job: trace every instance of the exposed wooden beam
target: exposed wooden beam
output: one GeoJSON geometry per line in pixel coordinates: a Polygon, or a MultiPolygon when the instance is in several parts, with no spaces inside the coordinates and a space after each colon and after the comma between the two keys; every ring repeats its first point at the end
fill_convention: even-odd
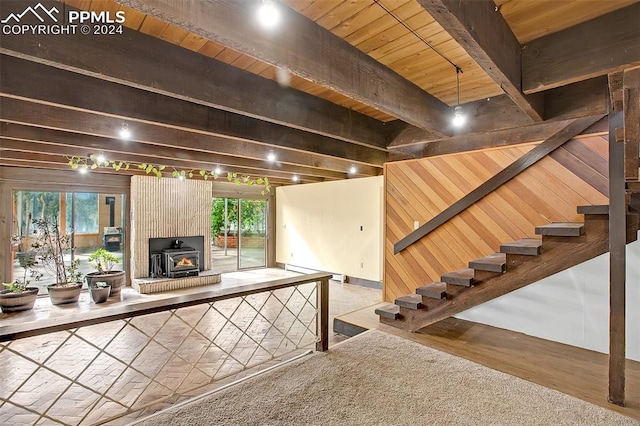
{"type": "MultiPolygon", "coordinates": [[[[614,404],[624,406],[625,402],[625,373],[626,351],[625,334],[626,322],[625,318],[626,300],[626,215],[624,165],[624,144],[616,140],[616,131],[624,125],[623,114],[621,110],[613,110],[613,103],[609,113],[609,245],[609,301],[610,305],[609,326],[609,384],[608,401],[614,404]]],[[[612,87],[612,93],[617,89],[612,87]]]]}
{"type": "Polygon", "coordinates": [[[443,133],[448,126],[449,107],[411,82],[306,17],[283,5],[278,3],[283,25],[273,31],[265,30],[255,23],[256,9],[244,1],[232,0],[207,1],[189,0],[120,0],[121,3],[214,41],[234,50],[277,66],[286,66],[288,70],[299,76],[369,105],[423,129],[434,129],[443,133]]]}
{"type": "MultiPolygon", "coordinates": [[[[167,127],[139,121],[128,121],[129,127],[134,133],[131,143],[141,143],[217,153],[232,156],[263,160],[271,150],[275,153],[278,161],[288,163],[328,169],[346,173],[352,165],[356,165],[361,175],[378,175],[381,170],[380,165],[358,161],[359,155],[352,153],[350,149],[365,149],[356,145],[348,144],[334,147],[322,146],[318,147],[310,146],[310,151],[304,151],[300,148],[290,149],[281,141],[282,145],[269,145],[241,140],[224,138],[204,133],[167,127]],[[320,152],[311,151],[313,148],[320,152]]],[[[0,96],[0,120],[4,121],[103,137],[112,138],[117,135],[122,125],[122,118],[43,104],[26,100],[0,96]]]]}
{"type": "MultiPolygon", "coordinates": [[[[66,163],[71,156],[78,155],[78,148],[72,147],[14,140],[0,137],[0,149],[3,157],[9,159],[37,161],[43,162],[48,161],[59,163],[66,163]]],[[[214,163],[189,159],[171,158],[161,158],[147,155],[129,154],[120,156],[116,154],[110,159],[143,163],[159,164],[167,166],[165,173],[169,177],[172,170],[211,170],[215,165],[214,163]]],[[[291,181],[292,173],[268,169],[257,169],[235,166],[228,171],[243,175],[267,177],[291,181]]],[[[301,182],[322,182],[325,178],[306,175],[297,175],[301,182]]],[[[220,179],[226,179],[226,173],[222,173],[220,179]]],[[[105,155],[110,156],[109,151],[104,151],[105,155]]]]}
{"type": "Polygon", "coordinates": [[[623,88],[624,92],[623,101],[624,129],[624,139],[625,152],[624,156],[625,172],[625,180],[630,181],[637,181],[639,178],[640,156],[640,67],[633,69],[625,70],[623,77],[623,88]]]}
{"type": "Polygon", "coordinates": [[[290,88],[282,88],[277,82],[266,79],[153,37],[125,28],[123,35],[80,37],[76,35],[59,35],[53,36],[24,34],[16,35],[2,35],[1,53],[26,59],[79,73],[208,106],[355,143],[384,148],[386,143],[383,123],[372,118],[324,100],[290,88]],[[162,64],[162,58],[172,59],[162,64]]]}
{"type": "Polygon", "coordinates": [[[496,6],[494,0],[477,0],[471,1],[449,0],[417,0],[420,4],[463,48],[480,67],[501,87],[517,107],[521,109],[532,122],[539,122],[543,120],[544,99],[542,95],[526,95],[522,92],[520,44],[496,6]]]}
{"type": "Polygon", "coordinates": [[[366,162],[383,163],[387,156],[381,150],[350,143],[256,119],[145,91],[8,56],[2,55],[0,65],[0,93],[22,98],[33,99],[51,104],[64,105],[86,111],[95,111],[128,120],[132,119],[161,124],[179,129],[186,129],[237,140],[243,140],[303,150],[313,150],[315,146],[358,157],[366,162]]]}
{"type": "Polygon", "coordinates": [[[523,90],[526,94],[533,93],[621,70],[630,66],[640,64],[640,2],[564,30],[534,40],[522,46],[522,68],[523,90]]]}
{"type": "Polygon", "coordinates": [[[417,150],[425,148],[425,155],[438,155],[435,153],[450,153],[466,149],[475,149],[492,147],[492,140],[496,146],[504,146],[510,138],[516,143],[546,139],[549,134],[546,129],[552,130],[557,127],[553,123],[558,121],[607,113],[607,98],[608,94],[606,77],[599,77],[550,90],[545,93],[545,110],[550,115],[550,120],[537,124],[528,124],[527,119],[521,111],[515,108],[513,102],[505,95],[465,104],[464,108],[470,118],[470,124],[462,133],[448,138],[437,138],[430,134],[412,126],[396,124],[387,125],[396,131],[390,134],[390,149],[401,149],[411,147],[411,152],[415,155],[421,156],[417,150]],[[537,138],[535,132],[538,128],[542,132],[537,138]]]}
{"type": "Polygon", "coordinates": [[[317,177],[327,179],[344,179],[344,173],[315,168],[280,163],[276,164],[265,160],[257,160],[235,157],[200,151],[154,145],[147,145],[139,143],[126,144],[119,140],[22,125],[0,122],[0,139],[5,141],[4,147],[20,151],[20,143],[24,143],[24,151],[60,153],[70,156],[76,155],[85,156],[92,154],[104,153],[108,158],[115,159],[133,161],[133,156],[143,156],[147,158],[141,161],[167,164],[174,160],[206,163],[206,168],[211,169],[218,167],[225,171],[236,171],[241,168],[247,173],[254,174],[267,173],[271,170],[281,173],[288,173],[290,178],[293,174],[317,177]],[[65,147],[65,151],[57,150],[61,147],[65,147]],[[8,140],[13,142],[7,146],[8,140]]]}
{"type": "Polygon", "coordinates": [[[394,254],[398,253],[427,235],[432,231],[507,182],[563,144],[602,118],[601,116],[573,120],[553,135],[498,173],[447,208],[430,220],[394,244],[394,254]]]}

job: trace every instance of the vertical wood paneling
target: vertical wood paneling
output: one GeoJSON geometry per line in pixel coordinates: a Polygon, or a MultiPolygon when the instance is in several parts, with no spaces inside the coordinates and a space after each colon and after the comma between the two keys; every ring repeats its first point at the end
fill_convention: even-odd
{"type": "Polygon", "coordinates": [[[211,209],[212,191],[211,182],[196,180],[182,180],[167,178],[160,179],[144,176],[131,176],[131,248],[132,258],[131,269],[132,277],[137,278],[147,277],[149,269],[149,238],[158,238],[204,235],[204,252],[202,258],[205,270],[211,269],[211,209]]]}
{"type": "Polygon", "coordinates": [[[548,156],[399,254],[393,255],[393,245],[413,230],[414,221],[425,223],[532,149],[533,144],[389,163],[385,167],[385,251],[384,298],[388,301],[414,291],[416,287],[439,279],[442,274],[465,266],[472,260],[498,251],[501,244],[526,237],[534,237],[534,227],[554,221],[581,221],[583,216],[577,214],[576,207],[580,205],[608,203],[608,198],[599,191],[599,182],[584,178],[598,173],[599,164],[608,142],[600,136],[570,141],[571,156],[562,156],[560,161],[548,156]]]}

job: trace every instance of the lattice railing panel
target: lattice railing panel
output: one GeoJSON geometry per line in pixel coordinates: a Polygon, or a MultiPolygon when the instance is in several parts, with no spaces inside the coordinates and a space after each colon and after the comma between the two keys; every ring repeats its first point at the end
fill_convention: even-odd
{"type": "Polygon", "coordinates": [[[95,424],[126,415],[166,399],[186,394],[191,395],[219,380],[314,344],[318,341],[318,284],[310,283],[291,287],[94,325],[38,336],[0,343],[0,425],[50,424],[95,424]]]}

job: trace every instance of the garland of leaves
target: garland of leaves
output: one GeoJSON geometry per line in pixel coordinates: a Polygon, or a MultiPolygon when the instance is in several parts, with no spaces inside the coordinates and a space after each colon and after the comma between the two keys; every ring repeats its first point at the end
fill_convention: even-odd
{"type": "MultiPolygon", "coordinates": [[[[205,181],[211,179],[217,180],[221,176],[213,171],[203,170],[193,170],[177,169],[172,167],[167,171],[167,166],[148,163],[142,163],[101,159],[93,154],[87,157],[75,156],[68,158],[68,165],[73,169],[93,170],[100,167],[111,168],[117,172],[130,170],[131,168],[143,171],[148,175],[154,175],[158,178],[162,178],[164,173],[171,172],[171,176],[182,180],[195,178],[199,176],[205,181]]],[[[255,186],[253,185],[265,186],[260,195],[265,195],[270,192],[270,185],[268,177],[262,177],[254,178],[248,175],[240,175],[234,172],[227,172],[226,177],[227,181],[240,185],[255,186]]]]}

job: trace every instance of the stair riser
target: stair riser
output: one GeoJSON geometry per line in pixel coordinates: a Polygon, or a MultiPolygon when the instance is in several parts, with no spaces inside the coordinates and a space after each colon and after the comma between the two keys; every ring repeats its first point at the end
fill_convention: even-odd
{"type": "Polygon", "coordinates": [[[585,214],[585,232],[586,236],[593,235],[593,233],[599,232],[608,231],[608,225],[609,215],[601,215],[585,214]]]}

